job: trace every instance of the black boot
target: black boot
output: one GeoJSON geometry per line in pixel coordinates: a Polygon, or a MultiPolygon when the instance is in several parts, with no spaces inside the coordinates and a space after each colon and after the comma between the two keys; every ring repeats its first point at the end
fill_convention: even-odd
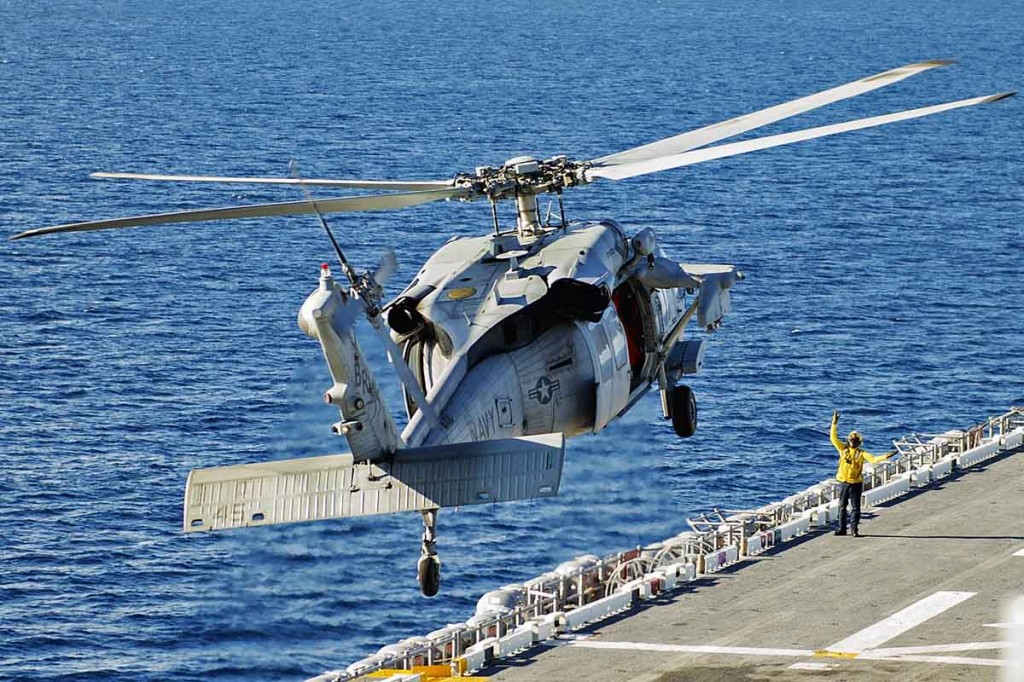
{"type": "Polygon", "coordinates": [[[843,536],[847,535],[847,532],[845,528],[839,528],[841,529],[835,531],[833,535],[839,536],[843,536]]]}

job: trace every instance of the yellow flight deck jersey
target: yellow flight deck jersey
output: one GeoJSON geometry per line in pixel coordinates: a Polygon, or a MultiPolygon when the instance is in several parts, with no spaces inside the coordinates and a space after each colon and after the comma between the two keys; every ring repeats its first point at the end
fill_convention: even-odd
{"type": "Polygon", "coordinates": [[[839,482],[856,483],[862,482],[862,471],[864,459],[874,464],[883,461],[888,457],[873,455],[859,448],[851,448],[838,438],[837,429],[837,423],[833,422],[831,426],[830,435],[831,442],[840,454],[838,471],[836,477],[839,482]]]}

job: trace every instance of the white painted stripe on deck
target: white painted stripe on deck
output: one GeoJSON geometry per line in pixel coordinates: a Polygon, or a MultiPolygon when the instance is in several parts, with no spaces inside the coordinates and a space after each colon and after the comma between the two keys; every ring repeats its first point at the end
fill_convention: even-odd
{"type": "Polygon", "coordinates": [[[803,657],[812,655],[815,651],[803,649],[766,648],[748,647],[737,647],[710,645],[678,645],[653,643],[614,641],[577,640],[568,642],[564,646],[598,649],[635,650],[658,652],[708,654],[749,655],[756,656],[803,657]]]}
{"type": "MultiPolygon", "coordinates": [[[[561,641],[560,645],[578,648],[643,651],[672,653],[743,655],[778,657],[805,657],[815,654],[813,650],[746,647],[735,647],[711,645],[676,645],[655,643],[599,641],[588,638],[561,641]]],[[[1001,642],[975,642],[969,643],[869,650],[857,655],[857,659],[868,660],[996,667],[1004,665],[1002,660],[951,656],[925,655],[931,653],[990,650],[1007,646],[1001,642]]],[[[826,671],[838,667],[833,663],[807,661],[791,664],[789,670],[826,671]]]]}
{"type": "Polygon", "coordinates": [[[1020,549],[1012,554],[1012,556],[1019,557],[1024,557],[1024,549],[1020,549]]]}
{"type": "Polygon", "coordinates": [[[988,642],[972,642],[951,644],[908,647],[880,648],[864,652],[857,658],[864,659],[872,659],[882,657],[905,656],[909,655],[977,651],[1001,649],[1011,646],[1009,643],[1001,641],[990,641],[988,642]]]}
{"type": "Polygon", "coordinates": [[[914,662],[957,665],[967,665],[997,667],[1003,666],[1003,661],[1000,659],[988,659],[964,657],[952,657],[917,655],[908,655],[874,659],[871,660],[879,660],[903,662],[914,662]]]}
{"type": "Polygon", "coordinates": [[[801,662],[789,666],[789,669],[795,670],[824,671],[830,670],[836,666],[832,664],[816,662],[801,662]]]}
{"type": "Polygon", "coordinates": [[[915,603],[883,620],[860,631],[849,637],[827,647],[829,651],[849,653],[860,653],[879,646],[905,632],[955,606],[976,594],[971,592],[940,591],[915,603]]]}

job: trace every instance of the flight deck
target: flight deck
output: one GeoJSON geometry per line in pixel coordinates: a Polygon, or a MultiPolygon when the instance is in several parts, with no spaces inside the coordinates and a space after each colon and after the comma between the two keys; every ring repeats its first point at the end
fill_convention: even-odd
{"type": "Polygon", "coordinates": [[[344,669],[314,677],[317,682],[371,678],[410,682],[472,676],[511,682],[589,679],[614,681],[878,679],[1024,680],[1024,575],[1024,456],[1024,409],[1016,408],[973,427],[929,436],[913,435],[895,442],[900,457],[865,471],[864,518],[860,537],[832,535],[838,504],[835,481],[827,481],[757,510],[711,512],[689,520],[689,529],[663,542],[606,557],[582,556],[522,585],[510,585],[482,596],[475,615],[464,623],[392,645],[344,669]]]}
{"type": "Polygon", "coordinates": [[[897,505],[878,507],[863,525],[861,537],[838,537],[823,531],[787,548],[784,552],[753,558],[731,570],[689,584],[682,590],[651,601],[625,616],[555,640],[548,646],[493,667],[493,679],[519,682],[582,679],[615,681],[730,680],[791,680],[824,679],[997,680],[1008,631],[1006,605],[1024,592],[1024,457],[1002,457],[972,474],[952,477],[926,493],[909,496],[897,505]]]}

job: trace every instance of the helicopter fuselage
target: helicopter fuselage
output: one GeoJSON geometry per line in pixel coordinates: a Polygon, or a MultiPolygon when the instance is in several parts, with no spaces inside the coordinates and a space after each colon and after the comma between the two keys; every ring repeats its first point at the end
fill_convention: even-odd
{"type": "Polygon", "coordinates": [[[555,432],[570,436],[600,431],[660,381],[664,389],[667,376],[697,372],[704,342],[683,340],[678,326],[702,292],[717,299],[717,306],[707,307],[703,326],[713,328],[728,310],[728,289],[739,274],[732,266],[687,268],[665,259],[648,229],[631,240],[617,223],[611,220],[544,230],[528,240],[514,233],[451,240],[429,258],[406,289],[386,308],[389,325],[415,378],[438,418],[432,421],[406,391],[406,408],[410,419],[401,439],[411,447],[507,438],[555,432]],[[693,362],[665,366],[673,348],[688,343],[693,362]],[[701,288],[703,279],[715,280],[714,286],[701,288]]]}

